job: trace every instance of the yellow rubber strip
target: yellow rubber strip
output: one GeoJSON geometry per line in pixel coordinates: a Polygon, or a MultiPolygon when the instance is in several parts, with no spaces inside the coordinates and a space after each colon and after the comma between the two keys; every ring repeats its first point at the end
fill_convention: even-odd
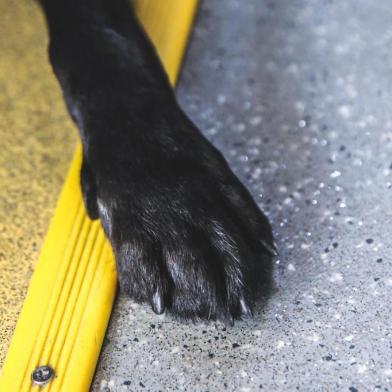
{"type": "MultiPolygon", "coordinates": [[[[55,375],[45,387],[45,391],[52,392],[60,391],[69,392],[87,391],[91,383],[110,315],[116,290],[116,276],[114,259],[111,250],[98,221],[93,222],[87,217],[82,200],[79,183],[79,174],[81,163],[81,145],[76,150],[36,266],[21,313],[19,317],[1,374],[0,392],[18,392],[37,391],[41,388],[33,385],[31,379],[32,372],[37,366],[48,365],[54,370],[55,375]]],[[[197,4],[197,0],[135,0],[138,15],[154,43],[171,81],[174,85],[177,76],[197,4]]]]}

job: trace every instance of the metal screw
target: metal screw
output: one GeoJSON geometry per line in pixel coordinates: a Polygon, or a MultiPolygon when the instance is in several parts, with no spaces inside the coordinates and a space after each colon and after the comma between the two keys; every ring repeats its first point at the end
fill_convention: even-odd
{"type": "Polygon", "coordinates": [[[46,365],[37,367],[32,373],[31,376],[34,385],[43,386],[49,382],[50,380],[54,375],[54,371],[50,366],[46,365]]]}

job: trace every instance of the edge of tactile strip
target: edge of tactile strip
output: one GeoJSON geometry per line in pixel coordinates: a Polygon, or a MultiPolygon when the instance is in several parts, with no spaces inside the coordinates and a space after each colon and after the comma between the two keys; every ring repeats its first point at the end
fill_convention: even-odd
{"type": "MultiPolygon", "coordinates": [[[[54,370],[53,376],[45,386],[45,391],[70,391],[75,392],[88,390],[93,376],[111,311],[116,289],[116,276],[114,260],[111,250],[98,221],[91,222],[86,214],[82,200],[79,184],[79,174],[81,162],[81,145],[76,150],[40,254],[7,355],[1,374],[0,385],[0,392],[17,392],[38,391],[41,387],[32,384],[31,373],[39,366],[48,365],[54,370]]],[[[198,0],[135,0],[136,10],[147,32],[153,41],[169,76],[174,85],[191,27],[198,0]]]]}

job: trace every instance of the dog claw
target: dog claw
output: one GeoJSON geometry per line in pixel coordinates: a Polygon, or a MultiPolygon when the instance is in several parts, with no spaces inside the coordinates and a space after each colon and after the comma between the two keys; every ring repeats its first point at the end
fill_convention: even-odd
{"type": "Polygon", "coordinates": [[[156,290],[151,299],[151,305],[153,312],[159,315],[163,314],[164,310],[165,310],[165,306],[162,294],[158,291],[160,290],[156,290]]]}
{"type": "Polygon", "coordinates": [[[271,244],[263,240],[262,239],[261,243],[264,248],[271,256],[275,257],[279,255],[277,247],[275,242],[274,242],[271,244]]]}
{"type": "Polygon", "coordinates": [[[240,302],[240,305],[242,314],[246,315],[253,316],[253,313],[251,309],[247,303],[246,302],[244,298],[241,298],[239,302],[240,302]]]}

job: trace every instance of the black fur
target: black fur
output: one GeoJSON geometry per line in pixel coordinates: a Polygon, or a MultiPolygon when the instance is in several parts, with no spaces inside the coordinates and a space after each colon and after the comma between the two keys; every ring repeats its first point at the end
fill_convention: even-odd
{"type": "Polygon", "coordinates": [[[162,313],[166,310],[177,316],[194,319],[202,318],[219,319],[230,322],[244,314],[250,314],[260,287],[269,280],[271,269],[271,254],[275,253],[272,234],[268,220],[260,211],[249,193],[231,171],[221,153],[206,140],[177,104],[173,91],[152,45],[139,25],[127,0],[40,0],[48,22],[50,36],[49,57],[55,73],[61,85],[69,112],[79,129],[83,146],[83,164],[81,172],[81,185],[88,214],[93,219],[100,218],[106,234],[114,250],[121,289],[138,301],[149,301],[155,313],[162,313]]]}

